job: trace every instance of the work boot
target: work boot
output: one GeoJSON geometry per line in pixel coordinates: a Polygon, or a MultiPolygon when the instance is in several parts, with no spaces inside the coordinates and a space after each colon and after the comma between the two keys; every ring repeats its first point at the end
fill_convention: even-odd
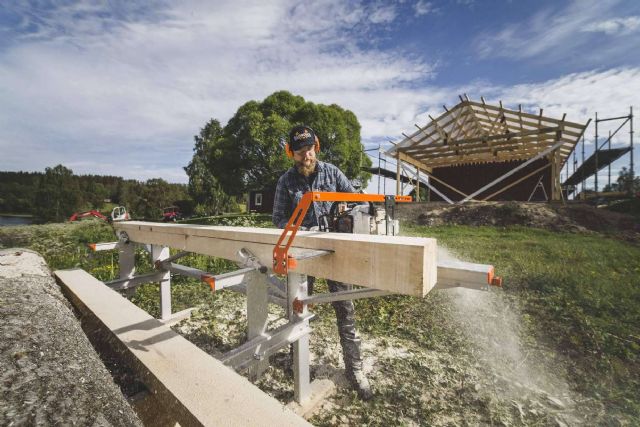
{"type": "Polygon", "coordinates": [[[347,368],[346,372],[346,376],[351,386],[357,393],[360,399],[364,401],[367,401],[373,398],[373,393],[368,379],[364,373],[361,369],[357,370],[349,369],[347,368]]]}

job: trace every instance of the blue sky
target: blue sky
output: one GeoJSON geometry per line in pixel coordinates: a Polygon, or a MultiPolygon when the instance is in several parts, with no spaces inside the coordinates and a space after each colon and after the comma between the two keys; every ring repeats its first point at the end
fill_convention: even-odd
{"type": "MultiPolygon", "coordinates": [[[[525,109],[560,117],[567,112],[567,120],[585,122],[597,111],[601,117],[627,114],[640,93],[640,3],[636,1],[483,1],[477,0],[348,2],[336,0],[310,1],[130,1],[79,2],[53,1],[3,1],[0,19],[0,170],[41,171],[60,162],[77,173],[111,174],[142,180],[159,176],[171,182],[187,182],[183,169],[192,156],[193,137],[211,116],[225,123],[242,103],[284,89],[319,103],[336,103],[355,112],[362,126],[363,141],[368,149],[412,131],[414,127],[443,112],[442,105],[455,106],[461,93],[514,108],[521,103],[525,109]]],[[[587,152],[592,151],[593,127],[587,129],[587,152]]],[[[627,129],[613,144],[629,144],[627,129]]],[[[614,166],[614,178],[621,166],[629,164],[627,157],[614,166]]]]}

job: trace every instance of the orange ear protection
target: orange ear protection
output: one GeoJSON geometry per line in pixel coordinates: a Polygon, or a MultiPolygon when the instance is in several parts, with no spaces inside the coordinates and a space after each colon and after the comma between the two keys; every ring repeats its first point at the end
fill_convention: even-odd
{"type": "MultiPolygon", "coordinates": [[[[290,147],[288,143],[285,143],[285,152],[288,158],[292,159],[294,156],[293,150],[290,147]]],[[[314,149],[316,153],[320,153],[320,143],[318,138],[316,134],[315,136],[315,140],[314,149]]]]}

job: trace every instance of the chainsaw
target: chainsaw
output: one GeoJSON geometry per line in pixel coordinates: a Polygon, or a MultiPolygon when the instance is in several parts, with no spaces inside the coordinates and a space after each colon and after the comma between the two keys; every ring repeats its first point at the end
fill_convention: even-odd
{"type": "Polygon", "coordinates": [[[390,200],[385,200],[385,206],[384,210],[377,206],[372,202],[365,203],[333,202],[330,209],[329,213],[320,217],[318,222],[320,231],[330,232],[364,234],[391,235],[395,235],[399,234],[399,221],[395,219],[395,198],[390,198],[390,200]]]}
{"type": "Polygon", "coordinates": [[[288,252],[307,212],[313,202],[335,202],[330,209],[330,213],[319,220],[320,226],[325,231],[336,231],[354,233],[395,235],[399,230],[398,223],[394,218],[396,202],[412,202],[411,196],[389,196],[378,194],[346,193],[332,192],[308,192],[303,195],[279,238],[273,251],[273,271],[279,274],[285,274],[296,265],[296,260],[290,256],[288,252]],[[384,203],[385,207],[383,214],[384,218],[380,218],[380,213],[371,209],[374,202],[384,203]],[[348,204],[340,211],[340,204],[345,202],[368,202],[370,205],[354,204],[350,209],[348,204]],[[384,224],[384,232],[380,232],[382,224],[384,224]]]}

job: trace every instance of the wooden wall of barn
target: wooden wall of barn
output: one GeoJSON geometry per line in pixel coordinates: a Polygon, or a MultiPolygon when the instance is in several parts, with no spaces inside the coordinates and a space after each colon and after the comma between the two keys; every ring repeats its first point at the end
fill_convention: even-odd
{"type": "MultiPolygon", "coordinates": [[[[434,168],[432,172],[434,176],[468,195],[474,192],[523,163],[524,161],[515,161],[477,164],[434,168]]],[[[546,168],[490,199],[491,200],[514,201],[527,201],[541,176],[544,187],[548,198],[551,199],[551,167],[546,168]]],[[[475,197],[474,200],[482,200],[488,196],[534,171],[539,168],[549,163],[546,157],[533,162],[509,177],[475,197]]],[[[464,197],[434,180],[430,180],[432,185],[454,202],[464,199],[464,197]]],[[[542,201],[546,200],[542,189],[538,187],[530,201],[542,201]]],[[[430,201],[442,201],[443,199],[432,190],[430,201]]]]}

